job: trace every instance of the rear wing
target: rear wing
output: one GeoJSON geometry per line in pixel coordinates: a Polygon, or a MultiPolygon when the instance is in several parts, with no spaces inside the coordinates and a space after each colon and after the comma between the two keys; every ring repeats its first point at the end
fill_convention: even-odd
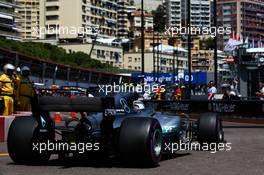
{"type": "Polygon", "coordinates": [[[47,112],[103,112],[107,109],[114,109],[115,107],[114,97],[78,97],[72,98],[61,96],[56,97],[50,96],[40,96],[42,97],[37,97],[36,102],[38,111],[47,112]]]}

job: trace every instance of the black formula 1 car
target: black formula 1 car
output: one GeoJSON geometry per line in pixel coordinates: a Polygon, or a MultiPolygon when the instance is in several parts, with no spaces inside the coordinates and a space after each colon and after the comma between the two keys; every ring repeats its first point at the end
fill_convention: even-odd
{"type": "Polygon", "coordinates": [[[112,97],[102,97],[98,98],[78,97],[74,98],[45,96],[36,98],[33,107],[32,116],[19,117],[14,120],[9,130],[7,143],[9,155],[14,162],[25,164],[43,163],[47,162],[52,154],[56,154],[63,155],[72,151],[74,155],[83,154],[76,149],[69,149],[57,150],[55,144],[59,145],[63,145],[68,148],[66,144],[76,148],[73,144],[90,143],[88,150],[94,152],[102,152],[109,157],[120,157],[126,163],[138,163],[150,166],[156,166],[158,165],[162,155],[169,151],[164,148],[169,143],[184,143],[188,144],[197,141],[201,143],[218,143],[223,141],[223,132],[221,120],[215,113],[209,113],[202,115],[198,121],[191,121],[187,115],[179,115],[161,112],[156,112],[150,107],[146,107],[145,104],[137,100],[138,96],[134,94],[122,95],[119,94],[112,97]],[[82,113],[81,117],[73,119],[66,120],[62,126],[56,126],[50,114],[53,111],[59,111],[64,112],[73,111],[82,113]],[[44,146],[43,143],[53,143],[52,150],[44,146]],[[61,135],[60,140],[56,135],[61,135]],[[43,147],[40,153],[41,147],[43,147]]]}

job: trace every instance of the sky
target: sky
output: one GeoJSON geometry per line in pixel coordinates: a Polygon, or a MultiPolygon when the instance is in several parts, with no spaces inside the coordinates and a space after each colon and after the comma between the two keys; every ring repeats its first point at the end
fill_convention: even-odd
{"type": "MultiPolygon", "coordinates": [[[[144,8],[149,11],[156,9],[158,5],[162,3],[162,0],[144,0],[144,6],[145,6],[144,8]]],[[[141,7],[141,0],[135,0],[136,5],[137,7],[141,7]]]]}

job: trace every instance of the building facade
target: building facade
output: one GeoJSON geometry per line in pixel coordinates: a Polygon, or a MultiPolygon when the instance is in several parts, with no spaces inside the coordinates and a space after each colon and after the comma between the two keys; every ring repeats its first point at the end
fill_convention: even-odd
{"type": "Polygon", "coordinates": [[[167,16],[167,26],[170,27],[177,27],[177,28],[181,27],[182,18],[181,14],[182,16],[181,9],[182,9],[181,6],[181,0],[166,0],[165,4],[166,8],[167,16]]]}
{"type": "Polygon", "coordinates": [[[134,5],[134,0],[118,0],[118,8],[117,19],[118,23],[117,27],[118,32],[117,36],[120,38],[128,38],[130,35],[130,29],[131,25],[129,21],[129,19],[131,15],[132,12],[136,10],[136,7],[134,5]]]}
{"type": "Polygon", "coordinates": [[[86,14],[87,16],[86,21],[91,22],[92,26],[96,28],[96,27],[100,26],[100,35],[104,37],[115,36],[117,35],[117,30],[118,20],[117,22],[118,16],[118,6],[119,8],[118,0],[109,0],[105,1],[105,0],[86,0],[86,14]],[[90,1],[90,5],[89,2],[89,1],[90,1]]]}
{"type": "Polygon", "coordinates": [[[192,53],[192,71],[195,72],[213,72],[214,70],[214,63],[213,65],[214,54],[213,50],[193,50],[192,53]]]}
{"type": "MultiPolygon", "coordinates": [[[[130,20],[131,26],[130,30],[133,31],[134,34],[132,35],[135,37],[141,36],[141,11],[139,10],[135,10],[137,11],[132,12],[130,20]]],[[[153,30],[154,22],[153,24],[154,19],[152,14],[147,12],[145,12],[144,15],[144,19],[145,33],[151,33],[153,30]]]]}
{"type": "MultiPolygon", "coordinates": [[[[245,41],[247,37],[250,43],[257,45],[257,42],[264,42],[263,34],[264,36],[264,22],[263,24],[264,16],[264,10],[263,1],[255,0],[217,0],[217,22],[218,26],[231,27],[232,31],[235,35],[241,35],[245,41]]],[[[218,48],[223,49],[226,43],[229,39],[231,35],[223,35],[219,37],[218,48]]]]}
{"type": "MultiPolygon", "coordinates": [[[[166,0],[165,5],[166,5],[167,17],[167,26],[174,27],[185,27],[187,26],[188,14],[188,0],[166,0]]],[[[191,3],[191,27],[210,27],[211,25],[211,17],[210,0],[192,0],[191,3]]]]}
{"type": "Polygon", "coordinates": [[[107,1],[101,0],[77,0],[73,1],[51,0],[43,0],[40,4],[40,26],[41,30],[46,29],[46,32],[41,32],[41,39],[52,39],[59,40],[63,42],[91,42],[91,38],[95,38],[95,36],[102,37],[115,37],[117,34],[117,13],[118,5],[117,0],[111,0],[107,1]]]}
{"type": "Polygon", "coordinates": [[[38,39],[39,37],[39,35],[35,31],[39,29],[39,14],[40,0],[29,0],[31,1],[25,0],[16,0],[16,1],[18,8],[16,8],[16,12],[19,16],[15,21],[17,26],[20,28],[20,34],[22,39],[25,40],[29,40],[38,39]]]}
{"type": "MultiPolygon", "coordinates": [[[[179,53],[178,57],[172,54],[163,52],[164,53],[160,53],[159,59],[155,56],[154,58],[152,52],[146,52],[145,55],[145,63],[144,61],[145,68],[145,72],[148,73],[152,73],[154,70],[154,64],[155,64],[155,70],[159,72],[160,73],[172,73],[173,71],[173,59],[175,59],[175,66],[176,70],[178,64],[178,72],[183,72],[187,70],[187,66],[188,66],[187,62],[187,58],[186,54],[180,53],[179,53]],[[154,59],[155,59],[155,63],[154,63],[154,59]]],[[[128,53],[124,53],[124,61],[123,68],[128,70],[137,71],[141,72],[142,61],[140,52],[130,52],[128,53]]]]}
{"type": "Polygon", "coordinates": [[[18,32],[19,29],[16,27],[15,23],[15,19],[17,16],[17,14],[15,12],[16,5],[14,0],[0,0],[0,38],[13,39],[20,39],[20,36],[18,32]]]}

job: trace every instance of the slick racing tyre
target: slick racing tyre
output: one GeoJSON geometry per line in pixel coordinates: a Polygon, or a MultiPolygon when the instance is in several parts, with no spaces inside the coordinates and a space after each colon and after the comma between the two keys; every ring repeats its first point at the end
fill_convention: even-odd
{"type": "Polygon", "coordinates": [[[15,162],[21,164],[41,164],[46,163],[49,159],[51,154],[50,153],[46,151],[41,153],[38,152],[40,151],[33,151],[33,143],[42,142],[47,143],[47,141],[49,137],[53,139],[48,133],[44,135],[39,132],[37,120],[33,117],[31,116],[27,116],[25,117],[19,117],[14,120],[11,125],[8,134],[7,145],[10,158],[15,162]]]}
{"type": "Polygon", "coordinates": [[[223,142],[224,140],[224,134],[222,126],[222,122],[219,116],[215,113],[205,113],[199,118],[198,125],[198,139],[199,143],[216,143],[223,142]]]}
{"type": "Polygon", "coordinates": [[[153,167],[158,165],[161,158],[162,142],[162,132],[160,124],[156,119],[152,118],[138,117],[133,118],[128,118],[123,121],[121,126],[120,133],[119,145],[121,157],[125,162],[125,163],[138,165],[149,166],[153,167]]]}

